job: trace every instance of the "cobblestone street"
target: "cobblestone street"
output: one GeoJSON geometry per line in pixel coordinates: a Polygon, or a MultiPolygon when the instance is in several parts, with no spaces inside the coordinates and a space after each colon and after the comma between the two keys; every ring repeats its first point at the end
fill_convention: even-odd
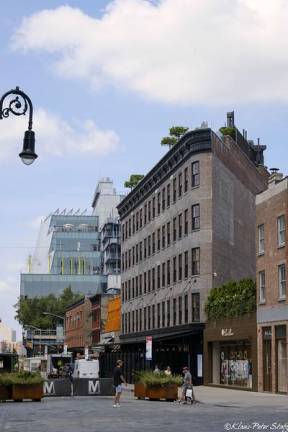
{"type": "Polygon", "coordinates": [[[133,393],[125,392],[121,408],[113,408],[111,398],[106,397],[58,398],[45,399],[40,403],[25,402],[21,403],[4,403],[0,405],[1,425],[1,432],[77,432],[85,430],[93,432],[103,431],[118,432],[134,431],[143,432],[162,431],[170,432],[180,430],[200,432],[211,431],[219,432],[227,430],[288,430],[287,408],[288,404],[288,396],[281,396],[201,387],[197,389],[197,397],[201,402],[193,406],[164,402],[153,402],[134,399],[133,393]]]}

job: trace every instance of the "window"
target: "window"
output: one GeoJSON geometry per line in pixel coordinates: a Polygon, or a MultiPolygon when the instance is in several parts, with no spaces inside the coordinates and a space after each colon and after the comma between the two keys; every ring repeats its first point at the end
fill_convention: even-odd
{"type": "Polygon", "coordinates": [[[195,187],[200,185],[200,172],[199,161],[198,161],[191,163],[191,183],[192,187],[195,187]]]}
{"type": "Polygon", "coordinates": [[[184,212],[184,235],[188,235],[188,210],[187,208],[184,212]]]}
{"type": "Polygon", "coordinates": [[[161,287],[161,277],[160,272],[161,270],[160,265],[157,265],[157,289],[160,289],[161,287]]]}
{"type": "Polygon", "coordinates": [[[155,305],[152,305],[152,327],[154,330],[155,326],[155,305]]]}
{"type": "Polygon", "coordinates": [[[148,204],[148,222],[152,221],[151,220],[151,201],[149,201],[148,204]]]}
{"type": "Polygon", "coordinates": [[[177,270],[176,265],[177,265],[176,261],[176,257],[173,257],[173,282],[176,283],[177,279],[177,270]]]}
{"type": "Polygon", "coordinates": [[[162,228],[162,248],[165,248],[165,225],[163,225],[162,228]]]}
{"type": "Polygon", "coordinates": [[[165,279],[166,271],[166,267],[165,263],[162,263],[162,288],[165,287],[165,279]]]}
{"type": "Polygon", "coordinates": [[[151,290],[151,270],[148,270],[148,280],[147,284],[148,290],[148,294],[151,290]]]}
{"type": "Polygon", "coordinates": [[[199,322],[200,320],[200,294],[198,293],[192,293],[192,299],[191,297],[192,303],[192,322],[199,322]]]}
{"type": "Polygon", "coordinates": [[[156,214],[156,210],[155,206],[156,204],[155,202],[156,200],[155,195],[152,200],[152,218],[154,219],[156,214]]]}
{"type": "Polygon", "coordinates": [[[157,250],[160,251],[161,245],[161,232],[160,227],[157,231],[157,250]]]}
{"type": "Polygon", "coordinates": [[[135,281],[135,294],[137,298],[139,294],[138,280],[138,276],[136,276],[135,281]]]}
{"type": "Polygon", "coordinates": [[[147,291],[147,279],[146,275],[147,276],[146,272],[144,272],[143,275],[144,292],[145,295],[147,291]]]}
{"type": "Polygon", "coordinates": [[[260,271],[259,274],[259,299],[260,303],[265,303],[265,271],[260,271]]]}
{"type": "Polygon", "coordinates": [[[128,237],[128,221],[126,221],[125,226],[125,239],[129,238],[128,237]]]}
{"type": "Polygon", "coordinates": [[[144,332],[147,328],[147,318],[146,309],[148,308],[144,307],[144,332]]]}
{"type": "Polygon", "coordinates": [[[182,195],[182,173],[179,173],[178,178],[178,193],[179,199],[182,195]]]}
{"type": "Polygon", "coordinates": [[[188,297],[187,293],[184,297],[184,323],[187,324],[188,322],[188,297]]]}
{"type": "Polygon", "coordinates": [[[139,261],[142,261],[142,242],[140,242],[139,247],[139,261]]]}
{"type": "Polygon", "coordinates": [[[130,269],[131,266],[131,249],[129,249],[128,254],[128,265],[130,269]]]}
{"type": "Polygon", "coordinates": [[[161,194],[162,193],[158,192],[157,197],[157,210],[158,216],[161,212],[161,194]]]}
{"type": "Polygon", "coordinates": [[[179,214],[178,219],[178,235],[179,241],[182,237],[182,214],[183,213],[179,214]]]}
{"type": "Polygon", "coordinates": [[[192,221],[192,231],[198,229],[200,229],[200,205],[198,204],[194,204],[191,209],[192,221]]]}
{"type": "Polygon", "coordinates": [[[188,278],[188,251],[185,251],[184,254],[184,278],[188,278]]]}
{"type": "Polygon", "coordinates": [[[184,170],[184,192],[185,194],[188,190],[188,170],[187,166],[184,170]]]}
{"type": "Polygon", "coordinates": [[[157,328],[160,328],[161,324],[161,320],[160,309],[160,303],[158,303],[157,306],[157,328]]]}
{"type": "Polygon", "coordinates": [[[175,204],[177,197],[176,182],[176,178],[174,178],[173,181],[173,201],[175,204]]]}
{"type": "Polygon", "coordinates": [[[178,259],[178,280],[181,281],[182,279],[182,254],[179,254],[178,259]]]}
{"type": "Polygon", "coordinates": [[[178,324],[181,325],[182,323],[182,297],[179,297],[178,300],[178,324]]]}
{"type": "Polygon", "coordinates": [[[142,275],[143,274],[139,275],[139,295],[142,296],[142,275]]]}
{"type": "Polygon", "coordinates": [[[162,211],[166,210],[165,209],[165,195],[166,191],[165,190],[165,186],[162,191],[162,211]]]}
{"type": "Polygon", "coordinates": [[[131,280],[128,280],[128,300],[132,299],[131,298],[131,280]]]}
{"type": "Polygon", "coordinates": [[[167,207],[171,206],[170,205],[170,183],[169,183],[166,188],[167,198],[167,207]]]}
{"type": "Polygon", "coordinates": [[[148,236],[148,257],[152,256],[151,255],[151,236],[148,236]]]}
{"type": "Polygon", "coordinates": [[[142,331],[142,309],[139,309],[139,331],[142,331]]]}
{"type": "Polygon", "coordinates": [[[134,333],[135,329],[135,324],[134,311],[132,311],[132,324],[131,322],[132,333],[134,333]]]}
{"type": "Polygon", "coordinates": [[[132,232],[134,235],[135,231],[135,215],[133,215],[132,220],[132,232]]]}
{"type": "Polygon", "coordinates": [[[148,330],[152,329],[151,328],[151,306],[148,306],[147,310],[148,308],[148,330]]]}
{"type": "Polygon", "coordinates": [[[144,259],[148,258],[147,257],[147,240],[145,237],[144,242],[144,259]]]}
{"type": "Polygon", "coordinates": [[[170,300],[167,300],[167,325],[166,323],[167,327],[170,326],[170,300]]]}
{"type": "Polygon", "coordinates": [[[132,251],[132,266],[136,265],[135,264],[135,246],[133,246],[132,251]]]}
{"type": "Polygon", "coordinates": [[[156,247],[155,242],[155,232],[153,232],[152,235],[152,254],[155,254],[155,245],[156,247]]]}
{"type": "Polygon", "coordinates": [[[165,327],[165,301],[163,301],[162,304],[162,327],[165,327]]]}
{"type": "Polygon", "coordinates": [[[133,277],[132,280],[132,298],[135,298],[135,281],[133,277]]]}
{"type": "Polygon", "coordinates": [[[125,225],[123,222],[122,227],[122,242],[124,242],[125,238],[125,225]]]}
{"type": "Polygon", "coordinates": [[[285,245],[285,216],[283,215],[279,217],[278,217],[277,221],[278,233],[278,246],[280,247],[285,245]]]}
{"type": "Polygon", "coordinates": [[[177,235],[176,222],[176,218],[173,218],[173,240],[175,243],[177,239],[177,235]]]}
{"type": "Polygon", "coordinates": [[[139,248],[139,246],[140,245],[136,244],[136,264],[138,264],[139,256],[139,252],[138,254],[139,248]]]}
{"type": "Polygon", "coordinates": [[[143,211],[142,213],[142,207],[140,210],[139,223],[139,227],[142,228],[142,215],[143,211]]]}
{"type": "Polygon", "coordinates": [[[265,249],[264,236],[264,224],[258,226],[258,253],[259,255],[264,254],[265,249]]]}
{"type": "Polygon", "coordinates": [[[200,273],[200,248],[193,248],[192,251],[192,275],[199,275],[200,273]]]}
{"type": "Polygon", "coordinates": [[[176,300],[174,297],[173,302],[173,324],[175,327],[177,320],[176,322],[177,318],[176,304],[176,300]]]}
{"type": "Polygon", "coordinates": [[[139,214],[137,210],[136,215],[136,231],[138,231],[139,227],[139,214]]]}
{"type": "Polygon", "coordinates": [[[171,240],[170,237],[170,222],[168,222],[166,228],[167,226],[167,247],[171,246],[170,245],[171,240]]]}
{"type": "Polygon", "coordinates": [[[286,271],[285,264],[283,264],[278,266],[278,277],[279,295],[279,299],[285,299],[286,297],[286,271]]]}
{"type": "Polygon", "coordinates": [[[147,221],[147,204],[145,204],[144,207],[144,225],[146,225],[147,221]]]}
{"type": "Polygon", "coordinates": [[[170,276],[170,260],[168,260],[167,263],[167,284],[169,287],[170,283],[170,279],[171,281],[170,276]]]}
{"type": "Polygon", "coordinates": [[[152,271],[152,290],[155,291],[155,268],[153,268],[152,271]]]}
{"type": "Polygon", "coordinates": [[[136,310],[135,313],[136,319],[135,320],[136,332],[138,332],[138,321],[139,323],[138,318],[138,310],[136,310]]]}

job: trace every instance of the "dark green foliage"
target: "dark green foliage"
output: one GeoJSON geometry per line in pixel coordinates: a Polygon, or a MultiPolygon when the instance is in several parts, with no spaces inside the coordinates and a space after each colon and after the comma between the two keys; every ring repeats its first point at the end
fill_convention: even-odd
{"type": "Polygon", "coordinates": [[[25,384],[30,385],[35,384],[39,384],[43,383],[43,379],[40,374],[41,373],[34,373],[28,372],[22,371],[24,372],[12,373],[6,373],[0,374],[0,385],[8,386],[10,385],[17,384],[21,384],[21,385],[25,384]]]}
{"type": "Polygon", "coordinates": [[[256,309],[256,283],[251,279],[243,279],[238,282],[232,281],[211,290],[206,303],[205,309],[208,319],[209,320],[213,320],[229,318],[240,317],[248,313],[254,312],[256,309]]]}
{"type": "Polygon", "coordinates": [[[51,295],[45,297],[25,298],[20,297],[16,305],[16,315],[15,317],[21,325],[29,327],[30,326],[34,326],[41,329],[55,328],[58,323],[59,325],[59,319],[48,315],[43,315],[43,312],[50,312],[60,316],[64,316],[67,307],[73,303],[81,299],[84,295],[80,294],[74,294],[71,289],[71,287],[67,287],[59,297],[51,295]]]}
{"type": "Polygon", "coordinates": [[[235,138],[235,128],[231,127],[222,127],[219,129],[223,136],[224,135],[228,135],[232,137],[234,140],[235,138]]]}
{"type": "Polygon", "coordinates": [[[135,382],[136,382],[147,385],[147,386],[158,387],[164,387],[168,385],[175,384],[179,387],[182,383],[182,377],[179,375],[167,375],[163,372],[157,373],[149,371],[139,371],[135,373],[135,382]]]}
{"type": "Polygon", "coordinates": [[[161,141],[161,145],[167,145],[170,147],[174,146],[178,141],[189,129],[188,127],[176,126],[174,126],[169,129],[169,136],[163,137],[161,141]]]}
{"type": "Polygon", "coordinates": [[[126,181],[125,180],[124,187],[129,188],[132,190],[144,177],[144,175],[136,174],[132,174],[131,176],[130,174],[130,179],[126,181]]]}

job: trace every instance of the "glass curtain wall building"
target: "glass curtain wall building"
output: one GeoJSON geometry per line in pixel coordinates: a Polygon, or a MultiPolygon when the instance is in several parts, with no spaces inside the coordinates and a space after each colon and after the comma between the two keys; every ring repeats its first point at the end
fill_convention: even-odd
{"type": "Polygon", "coordinates": [[[94,196],[92,205],[93,209],[92,214],[88,215],[84,212],[62,211],[58,210],[41,222],[37,243],[34,255],[29,258],[28,273],[21,274],[20,295],[28,297],[45,296],[51,294],[60,295],[66,287],[70,287],[73,291],[88,295],[100,294],[110,289],[120,289],[120,263],[116,260],[116,255],[120,257],[120,248],[118,215],[116,207],[123,197],[115,191],[112,180],[105,178],[98,183],[94,196]]]}

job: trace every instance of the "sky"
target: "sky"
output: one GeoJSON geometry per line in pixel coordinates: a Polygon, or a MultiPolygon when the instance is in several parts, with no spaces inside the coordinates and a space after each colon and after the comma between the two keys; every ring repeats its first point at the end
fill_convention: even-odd
{"type": "Polygon", "coordinates": [[[119,191],[124,192],[124,181],[133,173],[145,174],[167,150],[159,145],[171,126],[181,125],[193,128],[205,121],[216,131],[225,124],[226,112],[234,110],[237,128],[248,130],[248,139],[258,139],[266,145],[265,162],[268,168],[276,167],[287,175],[288,87],[288,2],[284,0],[153,0],[68,0],[64,2],[56,0],[11,0],[1,5],[0,28],[0,96],[18,85],[33,101],[37,159],[31,167],[23,165],[17,154],[22,150],[23,134],[27,127],[27,117],[11,117],[0,122],[0,318],[21,335],[20,328],[14,318],[20,287],[20,273],[27,271],[27,258],[33,251],[41,218],[58,208],[91,209],[92,198],[98,179],[103,176],[111,177],[119,191]]]}

